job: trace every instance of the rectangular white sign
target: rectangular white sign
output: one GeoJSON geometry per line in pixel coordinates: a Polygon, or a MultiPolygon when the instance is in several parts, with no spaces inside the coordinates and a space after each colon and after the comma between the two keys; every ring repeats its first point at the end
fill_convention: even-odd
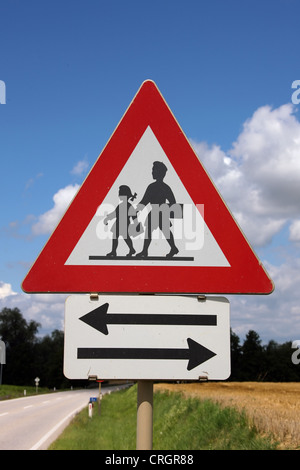
{"type": "Polygon", "coordinates": [[[194,296],[132,295],[99,295],[97,301],[85,294],[68,296],[65,306],[65,328],[64,373],[68,379],[87,379],[95,375],[98,379],[168,380],[198,380],[203,377],[212,380],[224,380],[230,376],[230,308],[229,301],[222,297],[208,297],[203,301],[194,296]]]}

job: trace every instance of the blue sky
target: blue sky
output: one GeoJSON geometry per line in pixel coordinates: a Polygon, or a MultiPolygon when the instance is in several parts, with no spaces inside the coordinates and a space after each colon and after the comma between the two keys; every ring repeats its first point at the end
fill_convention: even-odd
{"type": "Polygon", "coordinates": [[[6,87],[6,104],[0,104],[1,202],[0,308],[18,306],[27,318],[42,323],[42,333],[63,327],[64,296],[35,296],[22,293],[21,283],[30,265],[38,255],[70,200],[97,158],[144,79],[154,80],[253,247],[273,278],[276,288],[271,296],[238,296],[231,298],[232,328],[242,339],[249,329],[257,331],[265,343],[271,339],[281,342],[300,338],[300,252],[300,116],[297,105],[292,100],[292,82],[300,80],[299,59],[299,22],[300,6],[297,0],[226,1],[222,0],[154,0],[150,2],[131,0],[40,1],[2,0],[0,6],[1,25],[0,34],[1,53],[0,76],[6,87]]]}

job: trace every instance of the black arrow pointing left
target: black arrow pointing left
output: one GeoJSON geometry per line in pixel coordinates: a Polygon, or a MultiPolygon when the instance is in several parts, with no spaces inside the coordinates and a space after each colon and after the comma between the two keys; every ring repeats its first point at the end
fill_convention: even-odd
{"type": "Polygon", "coordinates": [[[187,370],[191,370],[199,365],[215,356],[216,354],[190,338],[187,339],[188,345],[188,349],[149,348],[77,348],[77,358],[80,359],[149,359],[158,360],[156,359],[165,360],[188,360],[187,370]]]}
{"type": "Polygon", "coordinates": [[[180,325],[217,326],[217,316],[212,314],[172,314],[144,313],[141,314],[137,313],[128,314],[118,313],[108,313],[109,303],[105,303],[83,316],[79,318],[80,320],[107,336],[108,332],[107,324],[122,325],[180,325]]]}

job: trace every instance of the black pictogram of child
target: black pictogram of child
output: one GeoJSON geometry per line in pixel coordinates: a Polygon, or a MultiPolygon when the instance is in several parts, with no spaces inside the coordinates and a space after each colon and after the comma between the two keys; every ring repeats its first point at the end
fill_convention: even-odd
{"type": "Polygon", "coordinates": [[[137,215],[137,211],[132,205],[130,201],[132,201],[136,198],[137,194],[135,192],[133,195],[129,187],[125,185],[121,185],[119,188],[119,196],[120,202],[116,209],[109,214],[105,217],[104,222],[107,226],[109,220],[115,219],[111,229],[113,235],[112,244],[112,250],[106,256],[111,258],[115,258],[117,256],[116,252],[118,247],[119,239],[120,235],[124,240],[129,248],[129,253],[125,256],[130,257],[136,252],[133,246],[132,240],[130,234],[130,228],[132,220],[136,219],[137,215]]]}

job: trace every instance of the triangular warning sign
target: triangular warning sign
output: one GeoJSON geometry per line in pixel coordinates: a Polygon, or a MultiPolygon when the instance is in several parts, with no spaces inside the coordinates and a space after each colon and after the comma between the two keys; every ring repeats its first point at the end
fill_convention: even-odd
{"type": "Polygon", "coordinates": [[[274,288],[272,281],[257,258],[190,145],[155,84],[151,81],[145,81],[60,222],[21,285],[25,292],[55,292],[158,293],[245,293],[269,294],[274,288]]]}

